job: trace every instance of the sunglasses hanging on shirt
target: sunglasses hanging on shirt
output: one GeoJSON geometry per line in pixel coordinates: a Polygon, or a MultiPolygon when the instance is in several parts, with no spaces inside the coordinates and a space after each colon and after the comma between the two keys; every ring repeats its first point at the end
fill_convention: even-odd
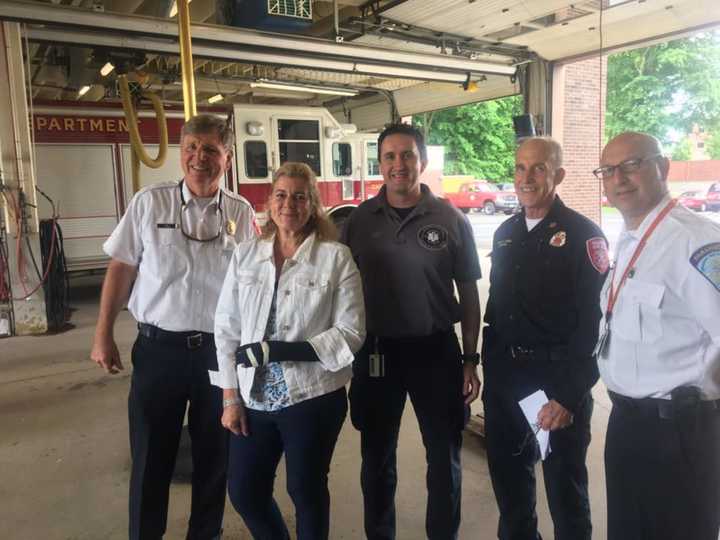
{"type": "Polygon", "coordinates": [[[211,242],[219,238],[223,231],[224,214],[222,208],[222,189],[218,196],[218,201],[216,209],[216,215],[219,214],[218,225],[218,230],[215,235],[207,238],[199,238],[192,235],[187,232],[186,231],[183,224],[183,212],[187,206],[183,193],[183,186],[184,180],[181,180],[178,184],[181,206],[179,219],[181,232],[185,238],[192,241],[201,242],[211,242]]]}

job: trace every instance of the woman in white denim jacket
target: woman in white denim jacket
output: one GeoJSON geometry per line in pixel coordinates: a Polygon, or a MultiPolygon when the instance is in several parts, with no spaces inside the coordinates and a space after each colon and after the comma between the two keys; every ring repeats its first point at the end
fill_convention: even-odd
{"type": "Polygon", "coordinates": [[[268,206],[268,220],[259,239],[239,245],[235,251],[224,282],[215,317],[215,335],[219,372],[210,374],[213,383],[223,388],[222,425],[232,432],[229,445],[228,490],[232,503],[256,539],[284,539],[290,536],[272,494],[276,469],[283,452],[286,460],[287,488],[296,508],[297,540],[328,539],[330,498],[326,482],[332,455],[347,409],[345,386],[351,378],[354,354],[361,346],[365,336],[365,317],[360,275],[347,247],[334,241],[337,232],[322,208],[315,175],[305,163],[285,163],[274,175],[268,206]]]}

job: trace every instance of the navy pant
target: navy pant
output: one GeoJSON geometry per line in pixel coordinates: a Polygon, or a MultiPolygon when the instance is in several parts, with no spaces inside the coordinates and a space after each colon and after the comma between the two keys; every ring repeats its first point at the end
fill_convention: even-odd
{"type": "Polygon", "coordinates": [[[608,512],[608,540],[717,540],[720,524],[720,408],[713,410],[689,409],[667,418],[660,418],[657,409],[620,403],[614,403],[610,416],[606,440],[605,457],[608,512]]]}
{"type": "MultiPolygon", "coordinates": [[[[487,379],[483,394],[486,448],[490,474],[500,514],[498,536],[502,540],[541,540],[537,529],[535,465],[539,458],[539,451],[532,432],[518,404],[518,400],[532,393],[494,384],[487,379]]],[[[592,396],[588,393],[574,413],[574,422],[569,427],[551,432],[550,439],[551,452],[542,465],[547,496],[555,531],[555,540],[590,540],[592,532],[588,491],[588,475],[585,461],[591,435],[590,422],[593,406],[592,396]]]]}
{"type": "Polygon", "coordinates": [[[273,495],[275,475],[280,458],[285,454],[288,492],[295,506],[297,540],[328,540],[330,499],[328,488],[328,476],[331,459],[339,433],[347,413],[347,395],[344,387],[336,391],[295,404],[274,412],[247,410],[249,421],[249,437],[230,435],[228,490],[231,502],[256,540],[283,540],[291,538],[273,495]]]}
{"type": "Polygon", "coordinates": [[[460,454],[465,410],[462,392],[462,366],[457,336],[452,331],[421,338],[411,338],[404,340],[379,339],[380,352],[384,355],[385,372],[383,377],[369,377],[368,356],[374,347],[375,339],[370,335],[356,359],[350,393],[351,417],[354,425],[361,433],[361,450],[362,456],[361,483],[364,499],[364,526],[368,540],[391,540],[396,537],[395,496],[397,481],[396,453],[401,419],[408,394],[416,414],[426,451],[428,502],[426,517],[426,533],[431,540],[451,540],[456,538],[460,522],[461,482],[460,454]]]}
{"type": "Polygon", "coordinates": [[[216,350],[211,340],[201,348],[189,350],[185,347],[156,341],[139,335],[132,350],[133,370],[128,405],[132,464],[130,486],[130,540],[158,540],[164,535],[166,527],[169,491],[187,404],[193,463],[191,512],[187,536],[188,540],[208,540],[218,537],[221,532],[225,501],[227,450],[227,432],[220,424],[222,409],[222,391],[209,383],[208,369],[217,370],[216,350]]]}

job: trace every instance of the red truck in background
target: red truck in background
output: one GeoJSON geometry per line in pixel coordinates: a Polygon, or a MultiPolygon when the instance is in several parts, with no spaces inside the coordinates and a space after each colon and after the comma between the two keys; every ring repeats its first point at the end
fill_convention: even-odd
{"type": "Polygon", "coordinates": [[[463,182],[456,192],[445,192],[443,196],[464,213],[468,213],[472,210],[478,210],[487,215],[492,215],[498,212],[503,212],[507,214],[511,214],[519,209],[517,196],[515,192],[511,191],[502,191],[494,184],[482,181],[463,182]]]}

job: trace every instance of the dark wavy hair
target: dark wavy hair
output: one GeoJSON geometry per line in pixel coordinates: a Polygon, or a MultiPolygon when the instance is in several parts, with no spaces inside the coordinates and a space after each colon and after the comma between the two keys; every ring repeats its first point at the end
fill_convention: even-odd
{"type": "Polygon", "coordinates": [[[333,241],[338,239],[338,230],[327,214],[324,208],[319,191],[316,177],[313,171],[307,164],[298,162],[286,162],[274,172],[271,187],[271,191],[266,205],[267,210],[267,220],[261,229],[261,238],[266,239],[272,236],[277,230],[277,226],[272,219],[269,209],[275,186],[278,180],[284,176],[303,180],[306,186],[310,208],[310,217],[303,232],[305,238],[314,232],[319,240],[333,241]]]}

